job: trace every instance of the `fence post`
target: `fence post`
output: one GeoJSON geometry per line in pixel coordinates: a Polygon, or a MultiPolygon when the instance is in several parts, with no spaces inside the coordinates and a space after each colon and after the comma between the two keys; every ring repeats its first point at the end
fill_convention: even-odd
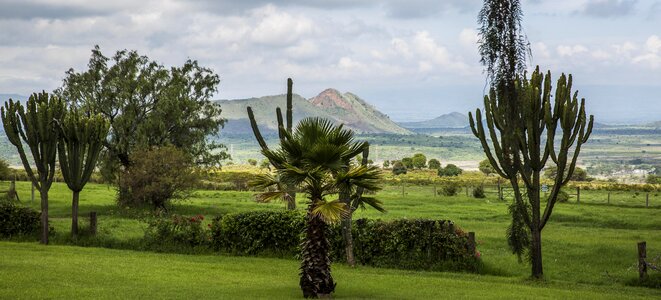
{"type": "Polygon", "coordinates": [[[96,235],[97,231],[97,213],[95,212],[90,212],[90,232],[92,235],[96,235]]]}
{"type": "Polygon", "coordinates": [[[610,204],[611,192],[609,191],[608,193],[607,204],[610,204]]]}
{"type": "Polygon", "coordinates": [[[649,207],[649,191],[646,195],[646,207],[649,207]]]}
{"type": "Polygon", "coordinates": [[[639,279],[643,279],[647,278],[648,274],[647,273],[646,252],[646,243],[647,242],[644,241],[637,243],[638,247],[638,261],[639,279]]]}
{"type": "Polygon", "coordinates": [[[577,197],[577,204],[580,204],[580,186],[578,186],[576,187],[577,197]]]}
{"type": "Polygon", "coordinates": [[[468,241],[469,253],[475,253],[476,247],[475,232],[469,232],[468,235],[468,241]]]}

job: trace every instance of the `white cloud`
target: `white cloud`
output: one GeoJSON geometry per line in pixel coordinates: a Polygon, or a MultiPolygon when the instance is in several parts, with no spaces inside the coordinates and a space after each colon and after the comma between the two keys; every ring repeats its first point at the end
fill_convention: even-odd
{"type": "Polygon", "coordinates": [[[581,45],[575,45],[571,46],[563,45],[559,45],[556,49],[557,53],[561,56],[573,56],[587,52],[588,52],[588,50],[585,46],[581,45]]]}
{"type": "Polygon", "coordinates": [[[660,37],[656,35],[652,35],[647,39],[645,43],[647,51],[651,52],[652,53],[661,53],[661,39],[660,37]]]}

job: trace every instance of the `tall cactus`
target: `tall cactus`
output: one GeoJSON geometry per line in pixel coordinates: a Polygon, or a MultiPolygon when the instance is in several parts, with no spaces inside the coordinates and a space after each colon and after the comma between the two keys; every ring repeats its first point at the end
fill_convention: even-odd
{"type": "Polygon", "coordinates": [[[481,109],[476,109],[475,118],[469,113],[470,126],[475,136],[479,138],[485,153],[494,168],[499,175],[509,180],[514,190],[513,217],[513,226],[517,223],[525,225],[529,231],[529,245],[525,245],[529,252],[531,260],[532,276],[536,278],[543,278],[541,239],[541,232],[550,218],[561,187],[567,184],[573,174],[582,145],[587,142],[592,130],[594,119],[591,114],[588,121],[585,110],[585,99],[578,100],[578,92],[572,93],[572,76],[561,75],[557,82],[554,101],[551,101],[551,73],[541,74],[538,66],[529,80],[525,75],[515,81],[516,99],[505,99],[507,93],[497,93],[493,88],[484,99],[484,117],[489,133],[485,131],[481,109]],[[545,209],[541,211],[540,174],[549,158],[557,165],[558,171],[553,187],[547,199],[545,209]],[[562,136],[555,137],[559,125],[562,136]],[[516,152],[508,152],[507,149],[516,149],[516,152]],[[513,108],[508,103],[516,104],[513,108]],[[490,138],[493,151],[489,145],[490,138]]]}
{"type": "MultiPolygon", "coordinates": [[[[292,90],[293,86],[293,82],[291,78],[287,78],[286,110],[286,123],[285,125],[280,107],[276,107],[276,115],[278,126],[279,137],[282,142],[284,138],[283,134],[279,128],[287,129],[285,130],[291,134],[293,125],[293,106],[292,102],[293,98],[292,90]]],[[[252,109],[249,105],[247,111],[253,133],[259,145],[263,152],[269,149],[265,141],[260,131],[252,109]]],[[[293,211],[296,207],[296,192],[294,187],[288,189],[288,195],[287,208],[293,211]]],[[[274,167],[278,168],[274,161],[269,161],[274,167]]]]}
{"type": "Polygon", "coordinates": [[[64,180],[73,194],[72,199],[72,225],[71,230],[72,238],[76,240],[78,233],[78,217],[79,195],[86,184],[95,168],[98,157],[109,130],[109,124],[101,115],[87,116],[82,114],[74,108],[71,111],[67,112],[61,123],[61,136],[58,146],[59,161],[61,170],[64,180]]]}
{"type": "Polygon", "coordinates": [[[45,92],[32,94],[26,103],[27,111],[20,102],[15,102],[11,99],[0,109],[4,130],[10,142],[16,147],[28,177],[41,193],[41,223],[42,227],[41,238],[41,244],[48,244],[49,225],[48,220],[48,192],[53,182],[55,170],[57,147],[59,135],[56,129],[56,120],[60,120],[65,110],[63,102],[59,97],[51,96],[45,92]],[[24,148],[23,143],[28,145],[38,174],[34,173],[24,148]]]}

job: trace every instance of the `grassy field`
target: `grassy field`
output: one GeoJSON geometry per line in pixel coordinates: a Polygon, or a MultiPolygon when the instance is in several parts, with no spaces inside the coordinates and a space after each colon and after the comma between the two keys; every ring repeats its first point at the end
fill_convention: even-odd
{"type": "MultiPolygon", "coordinates": [[[[445,296],[467,297],[526,298],[536,295],[558,298],[660,297],[661,291],[625,287],[623,282],[636,276],[636,243],[641,240],[648,241],[648,257],[661,254],[661,197],[651,195],[652,208],[641,206],[642,197],[632,198],[623,194],[606,206],[603,192],[584,191],[580,205],[571,202],[558,205],[549,224],[544,230],[544,265],[547,284],[528,284],[529,268],[509,253],[504,234],[508,224],[507,203],[496,199],[496,194],[489,194],[485,200],[467,197],[464,192],[452,197],[434,196],[431,186],[407,187],[403,196],[400,186],[389,186],[376,195],[385,203],[388,213],[382,214],[375,211],[358,211],[356,217],[391,219],[400,218],[431,218],[452,220],[467,231],[475,231],[485,267],[484,275],[416,272],[363,268],[351,270],[341,265],[335,265],[339,297],[378,298],[431,298],[445,296]]],[[[153,295],[158,298],[207,297],[214,295],[230,297],[264,297],[285,298],[298,296],[296,261],[284,259],[244,258],[217,256],[171,255],[76,247],[41,247],[33,243],[18,244],[3,242],[0,246],[0,262],[2,295],[32,298],[51,288],[47,284],[64,287],[50,291],[53,298],[76,297],[75,287],[81,286],[89,293],[95,290],[111,293],[113,286],[126,285],[129,295],[153,295]],[[55,278],[44,285],[35,284],[38,274],[24,270],[37,270],[41,268],[56,278],[72,278],[64,285],[59,285],[55,278]],[[7,280],[27,289],[5,293],[7,280]],[[90,275],[79,278],[88,262],[95,262],[90,275]],[[146,272],[149,276],[136,282],[146,272]],[[152,271],[142,271],[141,266],[152,271]]],[[[99,213],[99,242],[91,244],[117,248],[128,248],[143,236],[145,215],[117,207],[114,201],[114,190],[108,186],[89,184],[81,195],[81,216],[92,210],[99,213]]],[[[173,205],[173,212],[181,214],[202,214],[210,216],[232,212],[266,209],[283,209],[283,204],[258,204],[253,201],[251,192],[198,191],[193,198],[173,205]]],[[[64,184],[55,183],[50,194],[51,221],[57,232],[53,244],[67,244],[70,224],[70,193],[64,184]]],[[[26,204],[38,209],[38,201],[30,202],[29,184],[22,182],[18,184],[20,198],[26,204]]],[[[122,296],[108,293],[111,298],[122,296]]]]}

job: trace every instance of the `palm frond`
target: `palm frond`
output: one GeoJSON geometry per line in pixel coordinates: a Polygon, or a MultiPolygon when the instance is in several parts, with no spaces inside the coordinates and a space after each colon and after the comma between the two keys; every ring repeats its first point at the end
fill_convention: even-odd
{"type": "Polygon", "coordinates": [[[280,201],[289,202],[288,198],[292,198],[291,197],[287,197],[288,195],[289,194],[285,191],[279,190],[275,191],[268,191],[255,194],[255,200],[260,203],[269,203],[273,201],[280,201]]]}
{"type": "Polygon", "coordinates": [[[330,224],[334,224],[339,222],[342,218],[342,216],[348,213],[347,205],[337,200],[329,201],[322,200],[317,202],[312,212],[313,215],[321,218],[325,223],[330,224]]]}
{"type": "Polygon", "coordinates": [[[364,210],[366,208],[365,204],[369,205],[370,206],[378,211],[382,213],[386,213],[387,211],[383,206],[383,202],[373,197],[355,197],[353,200],[352,207],[360,207],[364,210]]]}

